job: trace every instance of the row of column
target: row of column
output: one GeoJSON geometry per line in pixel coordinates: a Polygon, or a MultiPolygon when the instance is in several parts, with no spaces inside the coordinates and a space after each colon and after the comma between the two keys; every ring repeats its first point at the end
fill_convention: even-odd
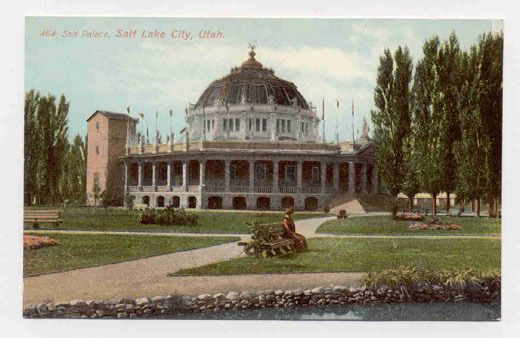
{"type": "MultiPolygon", "coordinates": [[[[296,188],[301,192],[303,185],[303,161],[296,161],[296,188]]],[[[326,192],[327,170],[327,161],[320,161],[320,183],[322,192],[326,192]]],[[[355,162],[349,162],[349,172],[348,193],[355,193],[355,162]]],[[[273,161],[273,192],[277,193],[279,189],[279,161],[273,161]]],[[[254,160],[249,160],[249,191],[254,193],[255,169],[254,160]]],[[[199,160],[199,186],[205,186],[206,160],[199,160]]],[[[339,163],[333,162],[333,187],[335,191],[339,191],[339,163]]],[[[361,175],[361,191],[368,194],[367,185],[367,165],[363,163],[361,175]]],[[[182,161],[182,182],[183,190],[187,191],[188,171],[188,165],[187,161],[182,161]]],[[[230,160],[225,160],[224,179],[224,183],[226,190],[230,187],[230,160]]],[[[372,192],[378,192],[378,179],[376,170],[373,167],[372,174],[372,192]]],[[[138,166],[138,187],[142,187],[143,163],[139,161],[138,166]]],[[[166,186],[170,187],[171,183],[172,163],[167,161],[167,179],[166,186]]],[[[152,163],[152,186],[157,187],[157,173],[156,164],[152,163]]],[[[128,164],[125,162],[125,194],[128,190],[128,164]]]]}

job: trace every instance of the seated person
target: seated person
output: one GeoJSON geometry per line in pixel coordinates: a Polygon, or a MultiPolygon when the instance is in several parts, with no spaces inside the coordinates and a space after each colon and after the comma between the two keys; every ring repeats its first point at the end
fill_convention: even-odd
{"type": "Polygon", "coordinates": [[[302,235],[297,233],[295,229],[295,225],[291,215],[295,212],[292,208],[286,208],[285,212],[282,225],[284,229],[284,237],[289,238],[295,240],[295,249],[299,252],[307,250],[307,245],[306,238],[302,235]]]}

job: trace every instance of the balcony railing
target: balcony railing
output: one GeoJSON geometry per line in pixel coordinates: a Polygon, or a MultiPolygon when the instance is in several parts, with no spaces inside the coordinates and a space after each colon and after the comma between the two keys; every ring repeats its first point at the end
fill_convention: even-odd
{"type": "Polygon", "coordinates": [[[297,193],[297,187],[295,186],[279,186],[279,192],[282,193],[297,193]]]}
{"type": "Polygon", "coordinates": [[[255,186],[254,189],[255,192],[258,193],[271,193],[273,189],[273,187],[271,186],[255,186]]]}
{"type": "Polygon", "coordinates": [[[321,187],[319,186],[306,186],[308,187],[303,187],[302,191],[305,193],[314,193],[312,194],[320,193],[321,191],[321,187]]]}
{"type": "Polygon", "coordinates": [[[226,188],[222,185],[206,185],[203,190],[206,192],[223,192],[225,189],[226,188]]]}
{"type": "Polygon", "coordinates": [[[249,186],[247,185],[231,185],[230,187],[230,191],[233,192],[249,192],[249,186]]]}

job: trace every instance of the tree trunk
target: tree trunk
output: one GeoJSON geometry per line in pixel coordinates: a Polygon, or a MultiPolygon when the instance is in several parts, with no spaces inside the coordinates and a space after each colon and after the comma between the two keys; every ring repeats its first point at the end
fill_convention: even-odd
{"type": "Polygon", "coordinates": [[[477,198],[476,201],[476,216],[479,217],[480,217],[480,211],[481,203],[480,198],[477,198]]]}
{"type": "Polygon", "coordinates": [[[451,205],[450,196],[450,192],[447,192],[447,202],[446,211],[449,216],[450,208],[450,203],[451,205]]]}
{"type": "Polygon", "coordinates": [[[475,199],[471,199],[471,211],[474,212],[475,212],[475,199]]]}
{"type": "Polygon", "coordinates": [[[436,215],[437,209],[436,196],[437,196],[436,194],[432,194],[432,214],[434,218],[436,215]]]}
{"type": "Polygon", "coordinates": [[[498,198],[495,196],[493,196],[490,202],[490,206],[489,217],[496,218],[498,217],[498,198]]]}
{"type": "Polygon", "coordinates": [[[465,210],[465,201],[463,198],[460,202],[460,213],[464,212],[465,210]]]}
{"type": "Polygon", "coordinates": [[[392,208],[392,217],[395,217],[397,213],[397,210],[398,206],[397,208],[398,199],[397,194],[394,198],[394,200],[392,208]]]}
{"type": "Polygon", "coordinates": [[[408,210],[411,214],[413,211],[413,197],[408,197],[408,210]]]}

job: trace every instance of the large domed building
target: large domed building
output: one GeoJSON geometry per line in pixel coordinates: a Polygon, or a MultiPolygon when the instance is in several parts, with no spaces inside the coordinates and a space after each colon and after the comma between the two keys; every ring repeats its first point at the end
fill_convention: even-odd
{"type": "Polygon", "coordinates": [[[354,143],[349,141],[326,143],[324,135],[319,133],[321,120],[312,104],[307,101],[294,83],[277,77],[272,69],[264,67],[256,58],[255,52],[251,48],[247,59],[238,67],[232,68],[229,74],[212,82],[203,92],[195,104],[186,109],[182,141],[174,143],[172,130],[163,143],[159,136],[150,142],[136,132],[137,121],[126,114],[97,111],[88,120],[87,193],[91,204],[97,203],[93,191],[95,185],[108,190],[122,203],[125,195],[135,196],[134,203],[158,208],[169,206],[190,208],[278,210],[285,207],[293,207],[298,210],[316,210],[329,206],[334,201],[355,194],[378,193],[379,181],[374,165],[371,143],[366,125],[362,136],[354,143]]]}

